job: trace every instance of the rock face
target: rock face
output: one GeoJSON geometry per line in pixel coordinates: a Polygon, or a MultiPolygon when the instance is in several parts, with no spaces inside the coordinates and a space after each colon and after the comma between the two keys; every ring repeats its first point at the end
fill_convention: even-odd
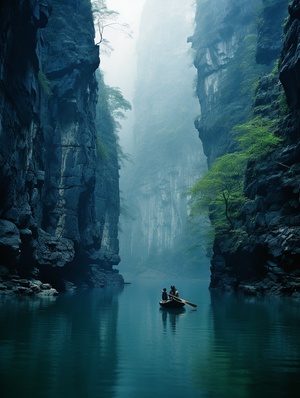
{"type": "Polygon", "coordinates": [[[193,96],[193,82],[195,73],[190,66],[192,59],[188,59],[189,46],[185,39],[191,32],[193,14],[192,1],[170,0],[159,2],[150,0],[145,2],[141,20],[138,47],[137,77],[135,84],[135,94],[133,99],[135,123],[133,130],[133,145],[127,150],[132,156],[132,164],[127,166],[122,175],[121,187],[131,218],[126,218],[122,224],[123,236],[121,240],[121,252],[122,262],[128,263],[136,273],[151,269],[174,274],[188,274],[200,270],[202,259],[207,256],[204,247],[191,252],[191,234],[186,239],[188,209],[187,190],[206,168],[206,164],[202,149],[193,125],[193,120],[197,107],[197,102],[193,96]]]}
{"type": "MultiPolygon", "coordinates": [[[[238,290],[248,294],[267,293],[300,296],[299,241],[299,170],[299,92],[297,84],[299,77],[297,46],[299,39],[299,1],[294,1],[289,7],[290,18],[285,27],[285,38],[279,64],[280,78],[291,108],[287,110],[278,77],[273,73],[260,78],[254,100],[246,97],[255,107],[257,114],[279,119],[279,134],[284,140],[279,149],[267,157],[253,160],[248,165],[246,173],[245,188],[246,201],[234,224],[237,232],[215,237],[211,271],[211,288],[219,288],[225,290],[238,290]]],[[[230,125],[218,132],[212,118],[212,111],[217,112],[222,108],[222,82],[230,76],[230,60],[238,56],[238,52],[234,38],[239,35],[236,31],[240,29],[239,25],[233,24],[230,36],[229,14],[234,12],[241,16],[233,1],[225,1],[227,7],[218,10],[219,19],[216,26],[223,26],[227,34],[221,47],[227,50],[220,55],[216,51],[214,57],[206,55],[213,54],[208,42],[197,41],[201,34],[199,26],[193,38],[193,45],[197,50],[195,64],[198,70],[198,92],[201,108],[201,116],[196,124],[210,163],[218,156],[235,149],[229,134],[230,125]],[[226,62],[224,67],[224,53],[226,62]]],[[[288,2],[274,0],[270,2],[256,2],[260,11],[258,42],[256,49],[256,61],[269,65],[270,72],[282,46],[280,30],[287,12],[288,2]]],[[[252,114],[242,112],[238,114],[245,121],[252,114]]],[[[198,3],[198,15],[202,15],[203,3],[198,3]]],[[[249,11],[255,2],[247,3],[249,8],[243,8],[243,12],[249,11]]],[[[218,35],[214,42],[220,43],[221,39],[218,35]]],[[[233,125],[241,122],[234,118],[233,125]]],[[[229,86],[236,83],[226,80],[229,86]]],[[[251,18],[247,18],[250,28],[251,18]]],[[[214,20],[210,15],[207,19],[214,20]]],[[[234,99],[228,106],[234,104],[234,99]]]]}
{"type": "MultiPolygon", "coordinates": [[[[252,88],[245,85],[246,81],[245,76],[248,72],[246,63],[255,62],[251,59],[246,59],[248,48],[256,45],[256,19],[258,15],[258,9],[261,4],[261,0],[245,1],[224,0],[222,1],[214,0],[207,2],[199,0],[197,4],[196,19],[196,27],[193,37],[189,38],[195,51],[194,62],[198,73],[196,90],[200,105],[200,114],[195,123],[200,138],[203,144],[204,152],[207,157],[209,165],[218,157],[232,150],[232,140],[229,133],[234,125],[242,122],[251,107],[251,96],[252,88]]],[[[254,52],[250,57],[254,58],[254,52]]]]}
{"type": "MultiPolygon", "coordinates": [[[[117,156],[109,160],[109,166],[102,160],[98,150],[98,135],[96,120],[96,104],[105,84],[96,81],[95,72],[99,64],[99,49],[94,44],[94,30],[90,2],[54,1],[41,3],[33,0],[11,2],[1,1],[0,12],[1,26],[0,85],[1,120],[0,125],[1,144],[0,157],[0,185],[1,189],[0,208],[1,229],[0,236],[1,265],[8,267],[11,273],[17,272],[21,277],[28,277],[34,271],[42,281],[51,283],[62,291],[65,287],[65,279],[79,285],[83,283],[93,285],[94,279],[105,281],[105,274],[115,274],[115,280],[121,282],[122,278],[111,268],[119,262],[117,228],[119,211],[118,166],[117,156]],[[108,177],[107,168],[113,170],[108,177]]],[[[113,125],[105,132],[107,139],[114,140],[113,125]]]]}

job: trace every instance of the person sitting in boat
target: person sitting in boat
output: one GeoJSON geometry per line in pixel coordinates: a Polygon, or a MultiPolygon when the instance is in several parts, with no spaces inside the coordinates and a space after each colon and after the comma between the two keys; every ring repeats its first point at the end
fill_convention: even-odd
{"type": "Polygon", "coordinates": [[[166,289],[167,288],[163,288],[162,296],[162,300],[164,301],[168,300],[168,295],[166,289]]]}
{"type": "Polygon", "coordinates": [[[170,297],[171,299],[173,295],[174,296],[179,297],[179,293],[176,288],[176,287],[172,285],[171,288],[170,292],[169,295],[170,293],[170,297]]]}

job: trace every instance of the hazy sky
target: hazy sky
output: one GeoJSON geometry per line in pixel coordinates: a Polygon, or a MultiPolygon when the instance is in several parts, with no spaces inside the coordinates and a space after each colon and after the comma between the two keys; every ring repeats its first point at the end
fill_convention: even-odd
{"type": "Polygon", "coordinates": [[[139,24],[140,16],[145,0],[106,0],[107,7],[111,10],[117,11],[120,15],[118,21],[121,24],[125,23],[130,25],[130,29],[132,32],[132,38],[128,37],[119,30],[109,29],[106,30],[105,35],[109,41],[114,50],[109,56],[102,54],[101,59],[101,68],[105,74],[105,81],[107,85],[120,87],[123,94],[126,99],[132,102],[132,89],[136,68],[136,60],[135,47],[138,36],[139,24]]]}

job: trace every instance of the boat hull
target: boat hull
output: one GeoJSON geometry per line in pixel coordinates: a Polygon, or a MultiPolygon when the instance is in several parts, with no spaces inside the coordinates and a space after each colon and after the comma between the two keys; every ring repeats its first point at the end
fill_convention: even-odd
{"type": "Polygon", "coordinates": [[[160,306],[164,308],[180,308],[184,307],[185,303],[174,300],[163,300],[159,302],[160,306]]]}

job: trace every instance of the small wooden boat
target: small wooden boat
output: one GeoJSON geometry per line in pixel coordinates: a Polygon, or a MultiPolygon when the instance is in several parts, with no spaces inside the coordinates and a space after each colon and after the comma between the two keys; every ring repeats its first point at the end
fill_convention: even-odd
{"type": "Polygon", "coordinates": [[[180,308],[184,307],[185,303],[178,300],[174,300],[170,299],[172,300],[161,300],[159,303],[161,307],[166,308],[180,308]]]}

